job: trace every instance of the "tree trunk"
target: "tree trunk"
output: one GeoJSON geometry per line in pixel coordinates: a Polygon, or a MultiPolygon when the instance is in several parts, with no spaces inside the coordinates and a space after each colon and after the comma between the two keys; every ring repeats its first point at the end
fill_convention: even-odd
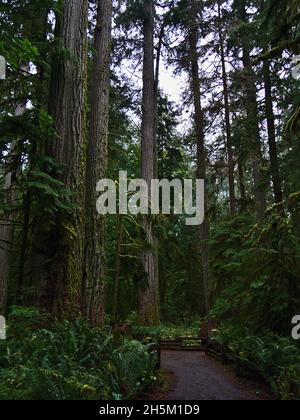
{"type": "Polygon", "coordinates": [[[158,178],[158,159],[157,140],[158,118],[158,112],[159,90],[159,85],[160,67],[162,48],[166,25],[165,21],[163,21],[162,24],[159,35],[158,44],[156,54],[157,54],[156,59],[155,71],[154,88],[154,100],[155,112],[154,110],[155,115],[154,128],[155,132],[154,137],[154,178],[158,178]]]}
{"type": "Polygon", "coordinates": [[[240,197],[241,205],[240,203],[241,212],[245,212],[247,209],[247,198],[245,182],[244,170],[242,161],[239,158],[238,165],[239,180],[240,192],[240,197]]]}
{"type": "Polygon", "coordinates": [[[52,227],[50,233],[44,236],[43,250],[45,254],[39,260],[39,265],[37,269],[39,280],[43,285],[41,292],[40,305],[55,314],[71,318],[80,314],[81,306],[82,274],[84,247],[84,211],[85,197],[86,135],[85,131],[86,123],[86,95],[88,4],[88,0],[65,0],[62,7],[62,13],[57,14],[57,32],[63,48],[69,51],[68,56],[64,52],[54,57],[49,103],[49,112],[53,119],[56,136],[48,145],[46,153],[60,164],[63,173],[54,174],[73,194],[72,199],[77,208],[71,211],[59,211],[56,215],[56,225],[52,227]]]}
{"type": "Polygon", "coordinates": [[[250,157],[253,172],[254,186],[254,192],[256,208],[256,214],[258,219],[262,218],[266,209],[267,205],[265,182],[265,178],[263,168],[263,158],[262,154],[258,115],[258,107],[256,94],[255,75],[251,66],[250,55],[248,50],[244,48],[244,53],[243,60],[245,68],[245,80],[247,109],[250,157]]]}
{"type": "MultiPolygon", "coordinates": [[[[250,55],[250,48],[247,41],[244,40],[242,48],[243,52],[242,60],[244,67],[244,74],[245,96],[247,112],[247,121],[249,137],[250,159],[252,167],[254,184],[254,190],[256,213],[258,219],[262,218],[267,207],[266,189],[266,185],[263,167],[263,161],[262,148],[259,125],[259,117],[255,76],[250,55]]],[[[240,10],[240,17],[243,22],[247,23],[248,21],[245,4],[242,2],[240,10]]]]}
{"type": "MultiPolygon", "coordinates": [[[[151,197],[151,181],[154,177],[155,165],[155,136],[156,132],[155,125],[155,115],[156,111],[155,100],[154,61],[154,4],[152,0],[144,0],[144,10],[145,14],[144,25],[144,51],[143,74],[142,136],[142,177],[147,182],[149,189],[149,197],[151,197]]],[[[140,323],[144,325],[158,325],[160,317],[158,267],[155,249],[156,243],[150,218],[144,216],[143,221],[144,233],[149,246],[142,252],[142,261],[145,279],[139,290],[139,315],[140,323]]]]}
{"type": "Polygon", "coordinates": [[[102,325],[104,321],[104,298],[105,276],[105,219],[103,215],[98,215],[96,209],[96,185],[99,180],[106,177],[108,154],[108,130],[109,108],[110,78],[111,48],[112,13],[112,0],[98,0],[98,9],[94,43],[95,53],[91,89],[90,133],[88,142],[86,188],[86,210],[87,216],[85,238],[85,268],[83,281],[84,295],[84,312],[94,325],[102,325]]]}
{"type": "Polygon", "coordinates": [[[228,168],[229,172],[229,185],[230,207],[230,213],[235,216],[236,208],[235,186],[234,171],[235,167],[234,163],[232,143],[231,126],[230,118],[229,95],[227,76],[226,67],[224,45],[224,41],[222,29],[221,19],[222,17],[220,1],[218,1],[218,27],[220,46],[221,55],[222,73],[223,91],[225,110],[226,135],[227,139],[228,168]]]}
{"type": "Polygon", "coordinates": [[[273,109],[272,88],[270,73],[270,66],[268,60],[264,60],[263,65],[265,92],[266,117],[267,121],[268,135],[269,153],[271,165],[271,171],[275,201],[276,205],[283,202],[283,196],[281,179],[280,174],[278,156],[276,138],[275,118],[273,109]]]}
{"type": "Polygon", "coordinates": [[[113,312],[113,324],[116,324],[118,316],[118,309],[120,285],[120,280],[121,258],[121,254],[123,235],[123,228],[121,215],[120,214],[118,218],[117,233],[117,238],[116,259],[116,268],[114,286],[114,291],[113,312]]]}
{"type": "MultiPolygon", "coordinates": [[[[195,112],[195,124],[197,140],[197,161],[198,169],[197,174],[198,178],[206,180],[206,153],[204,127],[204,115],[201,102],[201,86],[199,73],[198,52],[198,47],[199,35],[198,24],[196,19],[197,15],[197,7],[194,0],[190,0],[190,17],[189,40],[192,88],[195,112]]],[[[208,201],[207,184],[206,182],[205,195],[205,216],[204,223],[200,226],[199,235],[200,249],[202,261],[203,277],[203,286],[205,302],[205,310],[208,315],[210,308],[210,287],[209,264],[209,248],[208,244],[209,232],[208,207],[208,201]]]]}

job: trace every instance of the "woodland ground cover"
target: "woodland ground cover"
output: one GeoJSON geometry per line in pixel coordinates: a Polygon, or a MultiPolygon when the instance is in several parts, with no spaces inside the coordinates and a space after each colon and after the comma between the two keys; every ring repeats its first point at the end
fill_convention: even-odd
{"type": "Polygon", "coordinates": [[[130,339],[115,340],[109,328],[91,328],[85,321],[65,322],[50,322],[48,318],[34,310],[19,308],[13,310],[9,319],[8,326],[7,340],[0,341],[0,400],[82,400],[104,400],[133,399],[150,385],[156,383],[155,370],[156,361],[154,356],[146,345],[130,339]]]}
{"type": "Polygon", "coordinates": [[[258,335],[251,335],[250,331],[243,325],[229,325],[224,324],[213,332],[212,336],[219,342],[228,347],[233,353],[239,357],[241,361],[251,368],[263,379],[270,385],[271,389],[278,398],[285,400],[299,400],[300,396],[300,344],[289,337],[282,337],[270,332],[258,335]]]}

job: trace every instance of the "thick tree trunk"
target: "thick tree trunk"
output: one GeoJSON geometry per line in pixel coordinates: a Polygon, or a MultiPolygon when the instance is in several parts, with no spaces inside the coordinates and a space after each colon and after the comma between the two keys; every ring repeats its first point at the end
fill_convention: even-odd
{"type": "Polygon", "coordinates": [[[222,72],[223,91],[225,110],[226,135],[227,139],[227,147],[229,179],[229,186],[230,208],[230,213],[235,216],[236,208],[235,184],[234,171],[235,167],[233,153],[232,141],[231,126],[230,117],[229,94],[227,76],[226,67],[224,45],[224,41],[222,29],[222,24],[221,19],[222,17],[220,1],[218,3],[218,28],[220,45],[222,72]]]}
{"type": "MultiPolygon", "coordinates": [[[[192,88],[195,112],[195,124],[197,140],[197,161],[198,169],[197,174],[198,178],[206,180],[206,153],[204,127],[204,115],[201,102],[201,86],[199,73],[198,52],[198,45],[199,35],[198,24],[196,19],[197,13],[197,8],[194,0],[190,0],[190,18],[189,39],[192,88]]],[[[204,223],[200,226],[199,233],[200,250],[202,259],[203,279],[203,286],[205,302],[205,308],[207,315],[210,309],[210,287],[209,264],[209,248],[208,244],[209,232],[208,207],[208,201],[207,184],[206,182],[205,203],[205,216],[204,223]]]]}
{"type": "Polygon", "coordinates": [[[40,304],[50,312],[67,317],[73,317],[80,313],[81,307],[82,274],[84,250],[84,220],[85,189],[86,121],[86,95],[88,4],[88,0],[65,0],[62,7],[62,14],[57,14],[57,32],[63,48],[69,51],[69,55],[62,53],[55,57],[53,65],[49,105],[49,112],[53,119],[56,136],[49,144],[46,153],[53,158],[61,165],[62,173],[55,174],[73,194],[72,199],[76,206],[73,211],[59,212],[56,216],[56,225],[52,227],[49,234],[44,234],[45,240],[43,247],[44,254],[38,260],[37,272],[42,286],[40,304]]]}
{"type": "Polygon", "coordinates": [[[83,281],[84,295],[84,311],[94,325],[102,325],[104,321],[104,298],[105,276],[105,219],[103,215],[98,215],[96,209],[96,185],[99,180],[105,178],[107,170],[108,150],[108,130],[109,108],[110,78],[111,48],[112,13],[112,0],[98,0],[97,22],[95,32],[95,40],[94,44],[95,52],[91,90],[90,132],[88,142],[86,188],[86,209],[85,258],[85,268],[83,281]]]}
{"type": "MultiPolygon", "coordinates": [[[[144,0],[144,10],[145,14],[144,25],[144,51],[143,74],[142,138],[142,176],[149,186],[149,197],[151,197],[151,181],[154,177],[155,165],[155,137],[156,133],[155,124],[156,118],[154,70],[154,4],[152,0],[144,0]]],[[[146,325],[155,325],[159,324],[160,315],[159,292],[159,288],[157,256],[155,251],[156,245],[152,224],[148,217],[144,217],[143,224],[146,239],[149,245],[142,253],[142,260],[145,278],[139,290],[139,319],[141,324],[146,325]]]]}
{"type": "Polygon", "coordinates": [[[268,60],[263,61],[264,84],[265,86],[265,96],[266,114],[268,133],[269,154],[270,158],[271,166],[271,171],[275,201],[276,205],[283,202],[283,196],[278,157],[276,138],[275,118],[273,109],[272,88],[270,73],[270,66],[268,60]]]}

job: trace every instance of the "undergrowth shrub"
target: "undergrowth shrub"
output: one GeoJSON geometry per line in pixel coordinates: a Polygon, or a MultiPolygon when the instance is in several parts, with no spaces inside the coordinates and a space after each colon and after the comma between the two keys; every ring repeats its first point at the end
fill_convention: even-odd
{"type": "MultiPolygon", "coordinates": [[[[20,337],[20,324],[17,328],[18,335],[13,334],[16,328],[15,323],[9,323],[8,340],[0,342],[0,400],[74,400],[127,399],[133,397],[154,381],[154,371],[155,361],[153,356],[145,346],[135,341],[127,341],[116,343],[109,329],[102,329],[92,328],[83,320],[72,322],[60,322],[46,328],[29,329],[20,337]]],[[[17,317],[21,325],[21,316],[17,317]]],[[[24,321],[28,326],[28,317],[24,321]]]]}
{"type": "Polygon", "coordinates": [[[113,354],[113,361],[116,371],[118,383],[121,384],[121,394],[125,395],[130,399],[137,395],[140,389],[143,389],[147,383],[151,383],[155,381],[153,359],[149,355],[149,351],[150,347],[143,344],[137,341],[125,341],[123,345],[118,349],[115,350],[113,354]]]}
{"type": "Polygon", "coordinates": [[[300,346],[290,338],[281,337],[270,332],[260,336],[250,335],[250,332],[241,325],[223,325],[214,332],[214,336],[217,340],[225,345],[237,355],[243,361],[249,366],[255,368],[260,374],[270,385],[273,391],[283,400],[300,399],[300,346]]]}
{"type": "Polygon", "coordinates": [[[213,304],[210,316],[218,324],[226,323],[226,327],[217,330],[217,339],[239,354],[240,358],[257,369],[282,399],[300,398],[300,349],[298,343],[291,339],[291,320],[299,312],[300,304],[300,232],[299,228],[300,214],[300,193],[294,193],[284,204],[284,213],[281,205],[270,207],[259,222],[249,220],[249,215],[239,215],[225,219],[213,228],[210,243],[211,273],[214,281],[213,290],[213,304]]]}
{"type": "Polygon", "coordinates": [[[158,337],[162,339],[173,339],[177,337],[198,337],[199,335],[202,320],[200,319],[194,319],[192,323],[185,325],[163,324],[157,327],[150,327],[134,326],[133,331],[134,335],[152,338],[156,338],[158,337]]]}

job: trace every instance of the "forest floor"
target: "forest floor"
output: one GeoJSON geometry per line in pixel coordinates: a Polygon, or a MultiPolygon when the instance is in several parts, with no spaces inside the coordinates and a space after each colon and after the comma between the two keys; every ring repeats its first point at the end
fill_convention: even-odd
{"type": "Polygon", "coordinates": [[[232,368],[227,366],[223,366],[218,362],[204,353],[183,351],[162,351],[162,357],[161,374],[164,381],[163,389],[147,396],[147,399],[156,400],[195,400],[264,400],[273,399],[259,384],[255,384],[236,378],[235,374],[232,368]]]}

